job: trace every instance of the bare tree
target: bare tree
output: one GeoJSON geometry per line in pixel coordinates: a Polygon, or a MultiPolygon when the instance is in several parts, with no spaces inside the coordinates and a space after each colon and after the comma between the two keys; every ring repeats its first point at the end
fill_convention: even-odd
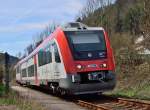
{"type": "Polygon", "coordinates": [[[141,27],[144,33],[143,34],[145,38],[145,40],[143,42],[144,47],[150,50],[150,13],[149,15],[150,11],[150,6],[149,8],[150,4],[150,0],[144,0],[144,5],[143,3],[144,7],[144,14],[142,22],[143,21],[141,24],[142,26],[141,27]]]}
{"type": "Polygon", "coordinates": [[[34,49],[34,48],[33,44],[30,44],[27,48],[28,56],[34,49]]]}
{"type": "MultiPolygon", "coordinates": [[[[78,15],[76,20],[79,21],[81,21],[90,16],[91,13],[92,15],[95,11],[96,10],[100,9],[101,10],[101,14],[103,15],[105,6],[107,6],[111,4],[111,0],[87,0],[87,2],[85,6],[79,13],[79,15],[78,15]]],[[[100,16],[100,18],[101,20],[103,16],[100,16]]]]}
{"type": "Polygon", "coordinates": [[[79,17],[83,19],[84,18],[88,16],[95,11],[95,8],[96,10],[98,6],[98,2],[96,2],[100,0],[87,0],[85,7],[79,12],[79,17]]]}
{"type": "Polygon", "coordinates": [[[32,47],[30,44],[29,48],[30,46],[29,51],[32,50],[32,51],[43,42],[44,39],[48,37],[52,32],[53,34],[53,32],[56,28],[57,27],[59,26],[57,23],[53,22],[47,26],[41,33],[37,33],[33,38],[33,42],[32,47]]]}
{"type": "Polygon", "coordinates": [[[22,55],[21,51],[20,53],[19,51],[16,55],[16,58],[17,56],[20,60],[22,56],[22,55]]]}
{"type": "Polygon", "coordinates": [[[3,72],[3,67],[4,66],[0,65],[0,84],[2,84],[3,74],[4,70],[3,72]]]}

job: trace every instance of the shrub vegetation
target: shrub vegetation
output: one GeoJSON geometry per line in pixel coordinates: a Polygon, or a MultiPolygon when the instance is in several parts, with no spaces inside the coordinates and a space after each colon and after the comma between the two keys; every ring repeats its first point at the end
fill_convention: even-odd
{"type": "Polygon", "coordinates": [[[87,4],[79,14],[79,15],[76,20],[86,24],[90,26],[101,26],[105,28],[109,35],[114,52],[116,63],[116,67],[117,81],[118,81],[116,89],[112,92],[115,94],[121,95],[123,96],[143,98],[150,99],[150,93],[149,95],[150,85],[150,55],[140,54],[138,53],[143,52],[144,48],[149,49],[150,49],[150,16],[150,0],[117,0],[113,3],[111,3],[111,0],[87,0],[87,4]],[[139,36],[143,36],[144,40],[139,44],[134,43],[139,36]],[[139,50],[137,50],[138,47],[143,47],[139,50]]]}

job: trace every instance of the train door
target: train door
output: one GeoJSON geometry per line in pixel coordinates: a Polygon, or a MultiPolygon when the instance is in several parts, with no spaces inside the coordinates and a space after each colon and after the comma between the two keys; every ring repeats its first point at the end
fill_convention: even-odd
{"type": "Polygon", "coordinates": [[[39,83],[38,79],[37,70],[37,55],[34,55],[34,68],[35,72],[34,70],[35,78],[35,85],[40,85],[37,83],[39,83]]]}
{"type": "Polygon", "coordinates": [[[56,43],[54,43],[52,44],[53,54],[53,69],[54,79],[59,79],[59,78],[61,71],[61,62],[59,53],[58,48],[56,43]]]}

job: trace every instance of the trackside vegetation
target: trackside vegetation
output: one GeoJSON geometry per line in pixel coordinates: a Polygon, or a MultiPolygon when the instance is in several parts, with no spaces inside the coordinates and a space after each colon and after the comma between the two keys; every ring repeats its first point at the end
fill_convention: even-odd
{"type": "Polygon", "coordinates": [[[10,110],[14,109],[15,110],[43,110],[45,109],[38,104],[38,103],[30,101],[28,98],[23,98],[19,96],[16,92],[11,91],[8,95],[3,94],[3,96],[0,96],[0,109],[4,109],[8,110],[6,109],[10,110]]]}
{"type": "Polygon", "coordinates": [[[5,92],[5,88],[3,84],[0,84],[0,96],[3,96],[5,92]]]}
{"type": "MultiPolygon", "coordinates": [[[[6,94],[5,85],[3,84],[3,80],[4,76],[3,78],[5,72],[4,71],[4,65],[3,63],[4,59],[3,54],[0,54],[0,110],[44,110],[40,105],[27,99],[27,98],[24,99],[17,94],[17,93],[12,91],[11,89],[10,92],[6,94]]],[[[11,71],[11,76],[14,77],[14,72],[11,71]]]]}
{"type": "Polygon", "coordinates": [[[116,66],[117,81],[117,85],[116,89],[111,93],[118,96],[135,98],[148,99],[150,100],[150,53],[147,53],[148,50],[150,50],[150,6],[150,1],[148,0],[117,0],[113,3],[109,0],[87,0],[87,3],[83,9],[79,14],[76,20],[77,21],[84,23],[90,26],[100,26],[105,28],[109,35],[114,52],[115,56],[116,66]],[[143,39],[141,41],[137,40],[139,39],[143,39]]]}

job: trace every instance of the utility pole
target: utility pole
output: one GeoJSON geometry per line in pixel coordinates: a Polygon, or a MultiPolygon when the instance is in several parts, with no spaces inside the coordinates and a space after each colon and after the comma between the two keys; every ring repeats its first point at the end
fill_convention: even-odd
{"type": "Polygon", "coordinates": [[[9,92],[9,55],[6,51],[5,56],[5,82],[6,94],[9,92]]]}

